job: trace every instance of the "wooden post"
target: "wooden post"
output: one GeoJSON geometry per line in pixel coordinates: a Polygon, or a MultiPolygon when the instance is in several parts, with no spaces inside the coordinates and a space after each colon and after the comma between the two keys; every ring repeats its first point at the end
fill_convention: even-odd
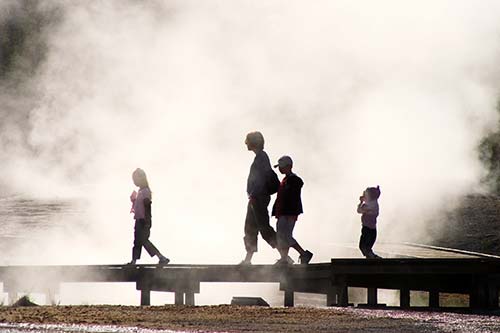
{"type": "Polygon", "coordinates": [[[435,290],[431,290],[430,292],[429,290],[429,307],[432,308],[439,308],[439,292],[435,290]]]}
{"type": "Polygon", "coordinates": [[[488,308],[491,309],[498,309],[499,307],[499,292],[498,287],[493,283],[495,282],[488,282],[487,290],[488,296],[488,308]]]}
{"type": "Polygon", "coordinates": [[[141,301],[141,306],[149,306],[150,304],[150,294],[152,292],[148,289],[142,289],[141,292],[141,298],[140,303],[141,301]]]}
{"type": "Polygon", "coordinates": [[[406,309],[410,308],[410,290],[405,288],[400,290],[400,307],[404,309],[406,309]]]}
{"type": "Polygon", "coordinates": [[[488,296],[486,290],[486,289],[479,277],[474,277],[473,280],[474,282],[471,289],[472,289],[470,293],[470,307],[476,309],[484,309],[486,306],[488,296]]]}
{"type": "Polygon", "coordinates": [[[194,306],[195,304],[195,296],[194,292],[189,291],[191,292],[185,292],[185,304],[189,306],[194,306]]]}
{"type": "Polygon", "coordinates": [[[334,277],[334,285],[336,286],[337,290],[337,301],[338,301],[337,305],[341,307],[346,307],[349,305],[348,294],[348,287],[346,281],[346,276],[344,275],[341,275],[334,277]]]}
{"type": "Polygon", "coordinates": [[[479,309],[483,309],[488,308],[489,302],[489,298],[490,296],[486,286],[481,284],[480,284],[473,287],[473,291],[470,295],[470,307],[472,308],[479,309]]]}
{"type": "Polygon", "coordinates": [[[331,287],[327,294],[327,302],[326,306],[334,306],[338,305],[338,302],[337,298],[338,294],[337,289],[336,287],[331,287]]]}
{"type": "Polygon", "coordinates": [[[342,307],[346,307],[349,305],[348,296],[348,289],[347,285],[344,284],[338,287],[338,305],[342,307]]]}
{"type": "Polygon", "coordinates": [[[377,288],[368,288],[367,291],[367,305],[370,306],[376,306],[378,303],[378,299],[377,288]]]}
{"type": "Polygon", "coordinates": [[[293,290],[285,290],[284,295],[284,306],[287,307],[293,307],[294,305],[294,294],[293,290]]]}
{"type": "Polygon", "coordinates": [[[175,291],[175,305],[184,305],[184,293],[179,291],[175,291]]]}
{"type": "Polygon", "coordinates": [[[485,309],[489,307],[490,303],[490,296],[491,298],[487,277],[475,275],[472,279],[470,294],[470,305],[469,303],[470,308],[479,309],[485,309]]]}
{"type": "Polygon", "coordinates": [[[471,309],[476,308],[478,308],[478,302],[476,294],[475,295],[474,291],[471,291],[469,294],[469,306],[471,309]]]}

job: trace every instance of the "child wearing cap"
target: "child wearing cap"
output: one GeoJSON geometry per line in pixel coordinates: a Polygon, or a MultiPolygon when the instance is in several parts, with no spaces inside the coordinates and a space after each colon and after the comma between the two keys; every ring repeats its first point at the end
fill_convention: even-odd
{"type": "Polygon", "coordinates": [[[372,248],[376,240],[377,232],[376,226],[379,213],[379,206],[377,201],[381,194],[379,185],[376,187],[368,187],[359,198],[360,201],[357,208],[357,212],[361,214],[362,228],[361,235],[359,243],[359,247],[363,255],[368,259],[381,258],[373,252],[372,248]]]}
{"type": "Polygon", "coordinates": [[[281,257],[276,264],[289,265],[288,253],[290,247],[294,248],[300,255],[299,260],[301,264],[308,264],[313,256],[311,252],[303,249],[293,237],[293,230],[298,217],[303,211],[301,199],[301,189],[304,183],[301,178],[292,172],[293,162],[289,156],[282,156],[274,167],[278,167],[281,174],[285,175],[279,186],[276,200],[273,206],[272,213],[277,219],[277,247],[281,257]]]}

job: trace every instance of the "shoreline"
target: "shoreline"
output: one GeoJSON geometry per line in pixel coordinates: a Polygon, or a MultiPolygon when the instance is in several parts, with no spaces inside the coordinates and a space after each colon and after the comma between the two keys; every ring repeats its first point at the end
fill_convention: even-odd
{"type": "Polygon", "coordinates": [[[110,326],[121,328],[126,332],[131,328],[188,332],[337,332],[409,332],[422,333],[455,331],[453,332],[500,332],[500,316],[454,314],[450,313],[427,312],[392,310],[371,310],[352,308],[324,308],[302,307],[289,308],[275,307],[249,307],[227,305],[207,306],[177,306],[173,305],[155,306],[77,305],[79,306],[64,306],[0,307],[0,323],[7,325],[31,324],[42,325],[53,324],[58,325],[83,325],[83,327],[110,326]]]}

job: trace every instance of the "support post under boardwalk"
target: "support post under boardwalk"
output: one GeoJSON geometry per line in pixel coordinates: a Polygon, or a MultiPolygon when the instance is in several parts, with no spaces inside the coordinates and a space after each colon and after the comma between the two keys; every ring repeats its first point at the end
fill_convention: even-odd
{"type": "Polygon", "coordinates": [[[429,307],[434,308],[439,308],[439,292],[435,290],[431,290],[430,292],[429,290],[429,307]]]}
{"type": "Polygon", "coordinates": [[[147,289],[143,289],[142,291],[141,289],[141,306],[149,306],[150,304],[150,295],[151,291],[147,289]]]}
{"type": "Polygon", "coordinates": [[[294,294],[293,290],[285,290],[284,295],[284,306],[287,307],[293,307],[294,305],[294,294]]]}
{"type": "MultiPolygon", "coordinates": [[[[490,289],[490,284],[487,276],[479,275],[474,275],[472,278],[471,285],[472,285],[470,293],[470,307],[476,309],[483,309],[490,308],[491,303],[490,300],[491,296],[493,296],[490,289]]],[[[498,298],[496,301],[498,305],[498,298]]]]}
{"type": "Polygon", "coordinates": [[[346,307],[349,305],[348,296],[348,289],[347,285],[342,285],[338,287],[338,305],[342,307],[346,307]]]}
{"type": "Polygon", "coordinates": [[[400,292],[400,307],[404,309],[406,309],[410,308],[410,290],[408,289],[401,289],[400,292]]]}
{"type": "Polygon", "coordinates": [[[339,276],[334,276],[334,285],[337,290],[337,298],[338,302],[337,305],[341,307],[346,307],[349,305],[348,296],[348,286],[346,282],[346,276],[344,275],[337,275],[339,276]]]}
{"type": "Polygon", "coordinates": [[[377,292],[378,292],[377,288],[368,288],[367,291],[367,305],[370,306],[376,306],[378,303],[378,296],[377,292]]]}
{"type": "Polygon", "coordinates": [[[498,309],[499,307],[499,292],[498,288],[495,284],[490,282],[489,284],[488,282],[488,291],[487,289],[488,295],[488,308],[491,309],[498,309]]]}
{"type": "Polygon", "coordinates": [[[186,292],[185,295],[185,304],[189,306],[194,306],[195,304],[195,296],[194,292],[186,292]]]}
{"type": "Polygon", "coordinates": [[[184,293],[179,291],[176,291],[175,294],[175,305],[184,305],[184,293]]]}
{"type": "Polygon", "coordinates": [[[331,287],[328,292],[327,295],[327,302],[326,306],[335,306],[338,304],[337,295],[338,295],[337,288],[335,287],[331,287]]]}

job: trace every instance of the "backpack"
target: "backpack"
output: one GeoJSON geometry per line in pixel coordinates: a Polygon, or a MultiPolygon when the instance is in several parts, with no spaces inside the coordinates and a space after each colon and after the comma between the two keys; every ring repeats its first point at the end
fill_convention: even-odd
{"type": "Polygon", "coordinates": [[[271,195],[278,192],[279,187],[281,182],[280,181],[275,171],[271,169],[269,169],[267,174],[266,181],[266,188],[269,195],[271,195]]]}

